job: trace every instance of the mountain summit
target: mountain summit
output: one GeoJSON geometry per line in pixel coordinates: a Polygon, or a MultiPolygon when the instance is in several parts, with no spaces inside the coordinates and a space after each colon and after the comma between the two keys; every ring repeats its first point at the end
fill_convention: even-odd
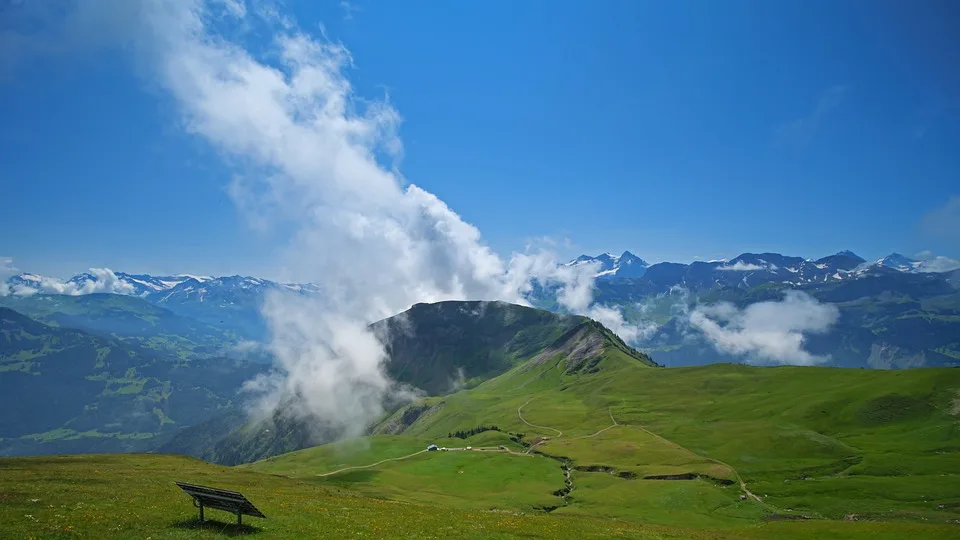
{"type": "Polygon", "coordinates": [[[609,253],[603,253],[594,257],[582,255],[567,263],[566,266],[578,266],[586,264],[598,264],[598,269],[595,276],[602,279],[623,278],[638,278],[644,275],[649,264],[644,260],[628,251],[624,251],[619,257],[609,253]]]}

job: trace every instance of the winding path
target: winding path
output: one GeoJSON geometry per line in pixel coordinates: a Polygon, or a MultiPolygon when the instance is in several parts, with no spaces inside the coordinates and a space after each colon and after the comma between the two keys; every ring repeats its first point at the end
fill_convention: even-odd
{"type": "Polygon", "coordinates": [[[561,437],[563,434],[563,432],[557,429],[551,427],[543,426],[536,425],[531,423],[524,419],[521,412],[522,408],[531,402],[534,399],[532,398],[516,409],[520,420],[525,424],[531,427],[549,430],[553,431],[557,433],[557,437],[561,437]]]}
{"type": "MultiPolygon", "coordinates": [[[[570,441],[594,437],[606,431],[615,427],[622,426],[640,430],[667,444],[675,447],[701,459],[718,464],[727,468],[732,472],[740,487],[749,498],[760,504],[780,511],[749,490],[738,471],[730,465],[720,460],[701,455],[691,451],[679,444],[641,426],[624,424],[617,422],[612,413],[612,407],[608,407],[608,413],[613,424],[592,434],[574,438],[566,439],[570,441]]],[[[532,401],[533,397],[518,409],[518,416],[523,423],[529,426],[542,429],[548,429],[558,433],[557,438],[562,437],[562,432],[555,428],[535,425],[528,422],[522,417],[521,409],[532,401]]],[[[527,449],[527,454],[541,444],[551,439],[545,438],[527,449]]]]}
{"type": "MultiPolygon", "coordinates": [[[[363,469],[371,468],[382,464],[388,462],[405,460],[427,452],[429,451],[425,449],[404,456],[385,459],[371,464],[359,466],[351,466],[324,473],[317,473],[316,476],[323,477],[334,475],[348,470],[363,469]]],[[[490,447],[470,447],[469,451],[494,452],[507,453],[520,456],[527,456],[528,454],[524,452],[517,452],[508,448],[490,447]]],[[[468,447],[455,447],[446,449],[449,451],[467,451],[468,447]]]]}
{"type": "MultiPolygon", "coordinates": [[[[715,463],[728,468],[734,475],[740,487],[749,498],[755,502],[779,512],[784,512],[765,502],[762,498],[751,492],[737,470],[730,465],[720,460],[695,453],[679,444],[641,426],[619,423],[612,414],[612,407],[608,407],[608,413],[612,424],[592,434],[583,436],[565,439],[571,441],[595,437],[606,431],[616,427],[626,427],[639,430],[667,444],[675,447],[701,459],[715,463]]],[[[517,455],[528,455],[538,446],[548,441],[560,439],[564,433],[560,430],[552,427],[533,424],[522,417],[522,409],[534,400],[531,398],[517,409],[518,418],[526,425],[534,428],[556,432],[556,437],[542,437],[541,440],[527,448],[525,452],[516,452],[510,449],[502,449],[498,447],[478,447],[469,449],[475,451],[497,451],[517,455]]],[[[319,477],[325,477],[351,470],[368,469],[389,462],[406,460],[429,451],[425,449],[404,456],[386,459],[367,465],[345,467],[334,471],[315,474],[319,477]]],[[[564,469],[568,485],[572,489],[569,467],[564,469]]],[[[467,448],[449,448],[450,451],[458,451],[467,450],[467,448]]]]}
{"type": "Polygon", "coordinates": [[[350,470],[371,468],[387,462],[405,460],[428,451],[426,449],[401,457],[385,459],[372,464],[360,466],[351,466],[325,473],[319,473],[315,476],[324,477],[350,470]]]}

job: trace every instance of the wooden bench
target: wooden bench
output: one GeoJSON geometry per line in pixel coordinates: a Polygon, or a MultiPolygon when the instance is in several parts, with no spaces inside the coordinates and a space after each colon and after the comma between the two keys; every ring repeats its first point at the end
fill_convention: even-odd
{"type": "Polygon", "coordinates": [[[237,524],[242,526],[242,515],[263,518],[267,517],[241,494],[237,492],[224,490],[210,487],[179,482],[175,482],[181,489],[193,498],[194,506],[199,508],[199,521],[204,522],[204,508],[212,508],[229,512],[237,515],[237,524]]]}

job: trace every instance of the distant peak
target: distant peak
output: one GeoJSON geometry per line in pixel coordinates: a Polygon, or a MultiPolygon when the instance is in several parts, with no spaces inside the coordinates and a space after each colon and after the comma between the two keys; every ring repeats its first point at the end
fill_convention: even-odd
{"type": "Polygon", "coordinates": [[[857,259],[862,259],[858,255],[853,252],[849,250],[843,250],[836,253],[835,256],[839,256],[852,258],[857,259]]]}
{"type": "Polygon", "coordinates": [[[621,264],[638,264],[645,267],[649,264],[641,258],[632,253],[628,251],[624,251],[619,258],[621,264]]]}
{"type": "Polygon", "coordinates": [[[908,257],[896,252],[893,252],[880,260],[887,261],[894,261],[904,263],[912,263],[917,261],[910,257],[908,257]]]}

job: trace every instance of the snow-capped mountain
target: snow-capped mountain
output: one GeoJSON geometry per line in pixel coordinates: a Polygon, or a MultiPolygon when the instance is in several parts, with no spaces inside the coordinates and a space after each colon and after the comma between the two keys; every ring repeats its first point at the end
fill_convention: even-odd
{"type": "Polygon", "coordinates": [[[648,266],[645,261],[628,251],[624,251],[619,257],[609,253],[604,253],[594,257],[582,255],[564,265],[573,267],[590,264],[597,265],[596,277],[602,279],[625,278],[638,278],[643,276],[648,266]]]}
{"type": "Polygon", "coordinates": [[[954,271],[960,269],[960,261],[946,257],[940,256],[933,256],[919,260],[907,257],[898,253],[893,253],[885,257],[877,260],[873,264],[877,266],[881,266],[894,269],[902,272],[917,273],[946,272],[954,271]]]}
{"type": "Polygon", "coordinates": [[[628,252],[619,258],[606,253],[596,257],[583,255],[565,264],[571,266],[593,263],[598,265],[597,277],[606,282],[618,284],[623,277],[643,277],[632,284],[645,294],[663,292],[676,285],[697,291],[720,287],[750,288],[768,283],[801,285],[847,281],[873,276],[906,273],[932,273],[949,271],[960,268],[960,262],[944,257],[931,258],[927,261],[917,261],[895,253],[871,263],[847,249],[816,260],[773,253],[744,253],[732,259],[685,264],[668,262],[648,265],[642,262],[642,271],[635,275],[624,271],[623,261],[626,256],[635,257],[628,252]]]}
{"type": "Polygon", "coordinates": [[[188,280],[193,279],[200,281],[206,281],[213,278],[186,274],[170,276],[153,276],[145,274],[130,274],[122,272],[99,271],[95,274],[89,272],[76,275],[69,279],[66,283],[74,286],[77,290],[81,290],[85,287],[91,289],[104,288],[113,290],[94,290],[89,292],[110,292],[145,297],[155,292],[169,290],[188,280]],[[107,284],[113,283],[112,287],[107,284]]]}
{"type": "Polygon", "coordinates": [[[909,258],[898,253],[893,253],[878,260],[873,264],[905,272],[917,272],[923,265],[923,263],[914,259],[909,258]]]}
{"type": "Polygon", "coordinates": [[[223,307],[245,302],[246,297],[254,296],[262,297],[266,290],[288,288],[273,281],[258,278],[235,275],[220,277],[206,277],[190,276],[171,287],[155,290],[149,294],[149,298],[159,304],[174,304],[195,301],[219,304],[223,307]]]}
{"type": "MultiPolygon", "coordinates": [[[[906,273],[933,273],[954,271],[960,268],[960,262],[949,258],[928,256],[921,261],[895,253],[869,263],[851,251],[843,251],[815,260],[772,253],[744,253],[732,259],[685,264],[675,263],[659,263],[651,265],[627,250],[618,256],[608,253],[592,256],[582,255],[564,265],[570,267],[593,264],[595,276],[602,282],[620,282],[631,277],[630,285],[643,290],[661,291],[677,285],[699,290],[721,287],[749,288],[768,283],[799,285],[836,282],[878,275],[906,273]]],[[[282,290],[307,295],[318,295],[322,289],[316,284],[281,283],[260,278],[238,275],[217,277],[183,274],[160,276],[114,272],[108,269],[93,269],[64,281],[31,273],[17,274],[0,283],[0,295],[62,294],[73,295],[108,293],[137,296],[172,309],[176,306],[203,306],[204,310],[214,307],[257,310],[268,290],[282,290]]]]}

